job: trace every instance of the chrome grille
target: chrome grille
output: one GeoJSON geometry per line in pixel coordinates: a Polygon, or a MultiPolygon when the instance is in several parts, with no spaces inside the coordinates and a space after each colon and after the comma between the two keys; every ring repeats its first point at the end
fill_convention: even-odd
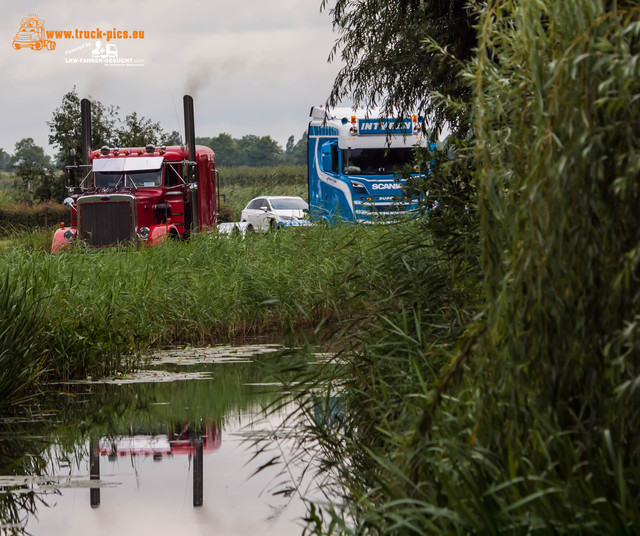
{"type": "Polygon", "coordinates": [[[82,200],[79,204],[79,231],[81,239],[91,246],[100,247],[131,243],[134,236],[134,219],[133,202],[127,199],[109,200],[82,200]]]}

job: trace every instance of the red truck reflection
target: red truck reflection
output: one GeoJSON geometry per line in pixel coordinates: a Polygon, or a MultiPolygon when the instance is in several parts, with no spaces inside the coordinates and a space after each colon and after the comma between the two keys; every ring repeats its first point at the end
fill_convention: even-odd
{"type": "Polygon", "coordinates": [[[212,423],[202,427],[194,428],[186,424],[179,423],[172,425],[167,425],[165,430],[138,428],[133,434],[125,436],[116,436],[112,438],[101,438],[98,442],[98,454],[113,459],[119,456],[153,456],[154,460],[160,460],[166,456],[170,457],[174,455],[194,455],[196,447],[196,439],[201,439],[204,453],[215,452],[221,446],[221,433],[216,424],[212,423]]]}

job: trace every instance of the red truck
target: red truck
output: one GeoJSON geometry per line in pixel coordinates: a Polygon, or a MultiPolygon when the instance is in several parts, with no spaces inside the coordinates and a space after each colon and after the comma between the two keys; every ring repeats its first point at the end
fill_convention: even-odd
{"type": "Polygon", "coordinates": [[[53,236],[51,249],[52,254],[79,242],[89,247],[101,248],[119,245],[157,244],[169,238],[187,239],[192,233],[212,229],[216,224],[217,209],[215,155],[211,148],[195,145],[193,99],[188,95],[184,95],[185,146],[118,148],[103,147],[98,150],[91,150],[91,106],[87,99],[81,100],[82,132],[82,165],[66,167],[66,176],[70,195],[65,201],[71,212],[71,224],[66,228],[63,223],[53,236]]]}

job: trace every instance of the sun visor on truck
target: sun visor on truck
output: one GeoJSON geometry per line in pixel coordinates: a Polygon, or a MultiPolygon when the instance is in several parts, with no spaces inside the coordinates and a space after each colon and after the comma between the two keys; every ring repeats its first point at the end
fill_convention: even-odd
{"type": "Polygon", "coordinates": [[[159,156],[141,157],[107,158],[100,158],[93,160],[93,172],[120,172],[143,171],[155,171],[160,169],[165,157],[159,156]]]}

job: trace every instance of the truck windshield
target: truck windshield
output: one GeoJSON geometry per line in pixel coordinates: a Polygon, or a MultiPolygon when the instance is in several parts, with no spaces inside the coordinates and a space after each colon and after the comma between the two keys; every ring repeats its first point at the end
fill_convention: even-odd
{"type": "Polygon", "coordinates": [[[413,151],[411,147],[405,148],[388,148],[366,149],[349,149],[343,150],[343,172],[346,174],[390,174],[399,173],[407,165],[412,163],[413,159],[413,151]]]}
{"type": "Polygon", "coordinates": [[[133,171],[124,173],[122,172],[95,172],[95,187],[99,188],[116,187],[149,187],[160,186],[162,182],[162,173],[160,169],[156,171],[133,171]]]}

